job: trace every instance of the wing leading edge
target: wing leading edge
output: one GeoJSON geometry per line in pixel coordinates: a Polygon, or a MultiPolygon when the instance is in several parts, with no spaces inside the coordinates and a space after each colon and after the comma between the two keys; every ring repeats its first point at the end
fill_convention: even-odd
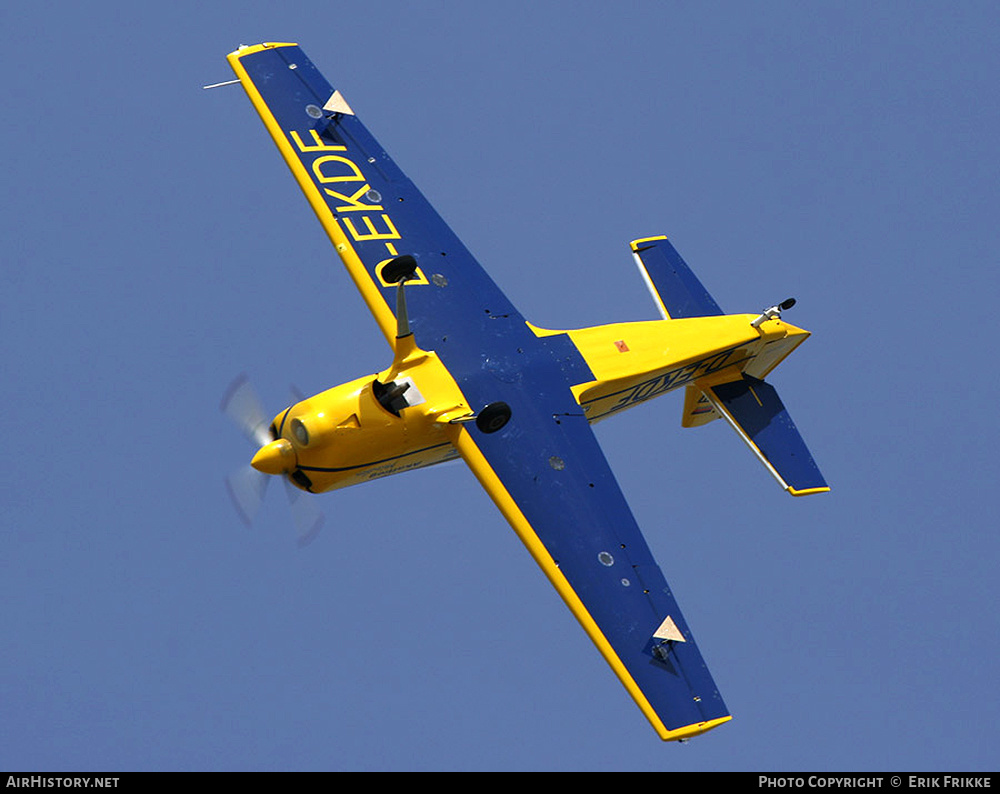
{"type": "Polygon", "coordinates": [[[541,407],[532,417],[521,410],[499,439],[459,430],[453,443],[661,738],[676,741],[706,732],[731,718],[673,596],[640,531],[585,418],[547,415],[541,407]]]}

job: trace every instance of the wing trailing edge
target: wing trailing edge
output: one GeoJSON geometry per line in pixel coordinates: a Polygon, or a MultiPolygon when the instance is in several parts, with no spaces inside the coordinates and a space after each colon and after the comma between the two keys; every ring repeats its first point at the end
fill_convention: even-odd
{"type": "MultiPolygon", "coordinates": [[[[614,534],[607,521],[579,520],[581,514],[601,513],[593,495],[604,488],[579,490],[554,486],[546,481],[545,498],[518,499],[514,494],[523,490],[519,468],[511,466],[503,444],[491,451],[491,440],[478,442],[458,425],[449,435],[456,448],[661,739],[668,741],[684,740],[706,732],[732,719],[675,602],[637,529],[627,544],[607,545],[614,553],[587,548],[597,535],[614,534]],[[581,572],[577,557],[585,558],[591,573],[581,572]],[[632,582],[611,571],[621,564],[632,582]],[[631,565],[625,562],[629,553],[636,555],[631,565]],[[552,552],[558,546],[561,550],[556,560],[552,552]],[[551,506],[538,510],[542,502],[551,506]]],[[[585,465],[585,461],[567,454],[567,460],[549,471],[550,479],[585,465]]],[[[626,508],[617,518],[628,524],[635,522],[626,508]]],[[[532,434],[546,436],[548,442],[555,440],[551,433],[532,434]]],[[[581,426],[589,439],[592,433],[585,425],[581,426]]],[[[532,485],[536,478],[529,475],[525,481],[532,485]]]]}

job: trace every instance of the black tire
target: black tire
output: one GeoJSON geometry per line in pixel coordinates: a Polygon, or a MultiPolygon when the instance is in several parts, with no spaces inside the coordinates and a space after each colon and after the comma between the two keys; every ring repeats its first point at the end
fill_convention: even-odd
{"type": "Polygon", "coordinates": [[[393,284],[397,283],[401,280],[410,278],[414,275],[417,268],[417,263],[413,256],[409,255],[402,255],[395,258],[384,265],[381,270],[381,277],[385,282],[393,284]]]}
{"type": "Polygon", "coordinates": [[[505,402],[495,402],[489,404],[481,410],[475,420],[478,429],[482,432],[486,434],[497,432],[505,426],[511,417],[511,409],[505,402]]]}

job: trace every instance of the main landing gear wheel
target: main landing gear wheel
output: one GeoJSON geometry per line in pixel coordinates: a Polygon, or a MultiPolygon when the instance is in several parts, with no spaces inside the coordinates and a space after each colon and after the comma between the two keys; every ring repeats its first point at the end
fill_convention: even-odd
{"type": "Polygon", "coordinates": [[[495,402],[489,404],[482,409],[477,416],[475,421],[477,426],[480,431],[487,434],[497,432],[505,426],[511,417],[511,409],[505,402],[495,402]]]}
{"type": "Polygon", "coordinates": [[[413,256],[409,255],[403,255],[395,258],[384,265],[381,271],[382,278],[388,283],[392,284],[412,278],[416,272],[417,264],[413,256]]]}

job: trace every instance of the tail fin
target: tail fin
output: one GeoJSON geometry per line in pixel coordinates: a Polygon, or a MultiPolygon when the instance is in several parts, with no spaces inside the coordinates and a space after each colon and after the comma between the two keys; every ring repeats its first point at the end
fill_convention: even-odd
{"type": "Polygon", "coordinates": [[[763,381],[744,374],[739,380],[706,388],[704,392],[717,412],[723,416],[755,453],[781,485],[794,496],[801,496],[830,490],[797,429],[773,387],[763,381]]]}
{"type": "Polygon", "coordinates": [[[673,319],[722,315],[721,309],[665,236],[638,239],[630,243],[636,263],[663,319],[673,319]]]}
{"type": "Polygon", "coordinates": [[[712,401],[707,397],[696,383],[690,383],[685,390],[685,397],[682,415],[682,427],[688,428],[701,426],[719,418],[720,414],[715,408],[712,401]]]}

